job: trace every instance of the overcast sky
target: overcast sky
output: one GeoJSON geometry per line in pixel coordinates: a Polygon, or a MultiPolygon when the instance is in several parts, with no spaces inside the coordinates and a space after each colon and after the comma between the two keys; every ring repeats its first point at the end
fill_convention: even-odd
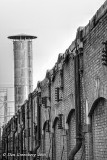
{"type": "Polygon", "coordinates": [[[75,38],[77,28],[80,26],[85,26],[103,3],[106,0],[0,0],[0,86],[6,84],[7,86],[14,83],[14,78],[13,74],[14,69],[13,54],[13,45],[11,40],[7,39],[7,37],[12,35],[24,33],[22,34],[29,34],[39,37],[33,41],[33,84],[35,89],[38,80],[43,80],[45,76],[47,69],[51,69],[54,65],[57,59],[59,53],[64,53],[65,51],[70,45],[75,38]]]}

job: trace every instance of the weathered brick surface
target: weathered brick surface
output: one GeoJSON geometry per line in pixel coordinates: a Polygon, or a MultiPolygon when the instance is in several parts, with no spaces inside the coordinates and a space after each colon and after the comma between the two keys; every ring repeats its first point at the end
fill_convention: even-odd
{"type": "Polygon", "coordinates": [[[49,132],[46,131],[46,129],[47,125],[46,124],[44,131],[44,147],[43,145],[44,149],[44,155],[45,153],[44,158],[45,156],[44,160],[46,160],[47,156],[48,158],[50,154],[50,148],[51,150],[50,146],[51,148],[51,138],[49,132]]]}
{"type": "Polygon", "coordinates": [[[61,147],[62,143],[61,138],[61,131],[62,130],[58,129],[58,122],[57,120],[55,127],[55,134],[54,132],[55,136],[55,160],[60,159],[61,159],[61,147]]]}
{"type": "MultiPolygon", "coordinates": [[[[106,29],[107,25],[106,20],[107,22],[107,14],[105,14],[99,21],[97,25],[92,29],[84,39],[85,39],[84,42],[84,80],[86,93],[86,97],[88,100],[89,104],[89,108],[91,108],[92,105],[96,98],[97,98],[95,93],[96,89],[96,84],[95,84],[97,79],[101,80],[100,81],[100,87],[105,87],[105,85],[107,85],[106,79],[107,77],[107,71],[106,67],[102,65],[102,60],[101,62],[102,54],[102,50],[104,46],[103,47],[102,42],[106,41],[107,37],[106,29]]],[[[106,97],[106,93],[105,95],[103,90],[103,94],[100,90],[99,92],[99,96],[103,96],[106,97]]]]}
{"type": "Polygon", "coordinates": [[[93,159],[93,155],[92,152],[93,154],[92,141],[93,143],[92,138],[92,133],[88,132],[90,133],[85,133],[85,159],[88,160],[92,160],[93,159]]]}
{"type": "MultiPolygon", "coordinates": [[[[84,39],[83,45],[85,46],[83,47],[84,71],[83,75],[84,81],[84,85],[85,91],[84,89],[85,94],[85,98],[86,100],[87,98],[89,113],[92,108],[93,103],[94,103],[97,98],[102,97],[107,98],[107,88],[106,90],[107,83],[106,78],[107,80],[107,69],[104,65],[103,67],[101,59],[102,57],[103,44],[101,43],[107,40],[107,34],[106,30],[107,24],[107,13],[105,13],[101,19],[98,19],[97,14],[96,17],[93,21],[93,18],[90,22],[84,29],[85,34],[84,39]],[[95,24],[93,22],[94,20],[98,23],[95,24]],[[88,31],[85,32],[85,29],[88,28],[88,31]]],[[[86,159],[93,159],[92,154],[92,138],[93,134],[95,134],[95,131],[93,131],[93,133],[86,133],[85,136],[85,147],[86,159]]],[[[97,157],[96,159],[100,160],[104,156],[104,152],[100,153],[101,157],[97,157]]],[[[98,132],[97,133],[97,137],[102,136],[102,133],[98,132]]],[[[96,152],[99,152],[99,148],[102,150],[98,144],[98,148],[96,148],[96,152]]],[[[93,123],[97,125],[96,121],[93,120],[93,123]]],[[[102,126],[102,124],[97,121],[99,124],[101,128],[102,126]]],[[[82,111],[85,111],[85,107],[84,105],[84,110],[82,111]]],[[[96,156],[94,154],[94,160],[96,156]]],[[[99,137],[98,139],[100,139],[99,137]]],[[[106,138],[106,135],[105,136],[106,138]]],[[[94,141],[93,142],[94,144],[94,141]]]]}
{"type": "Polygon", "coordinates": [[[73,150],[73,146],[74,147],[76,143],[76,139],[74,138],[76,138],[75,133],[76,130],[75,125],[75,112],[73,112],[71,117],[70,118],[69,122],[68,123],[69,128],[68,131],[68,155],[72,148],[73,150]]]}
{"type": "Polygon", "coordinates": [[[104,100],[103,100],[99,102],[96,107],[92,115],[92,124],[93,140],[93,154],[94,152],[93,157],[95,159],[100,159],[104,160],[107,159],[107,114],[106,116],[107,110],[107,100],[105,103],[104,100]]]}
{"type": "MultiPolygon", "coordinates": [[[[69,129],[68,127],[68,136],[67,134],[68,144],[67,142],[68,153],[67,153],[69,156],[70,151],[75,147],[76,143],[76,127],[75,116],[75,112],[74,110],[69,120],[68,125],[69,129]]],[[[75,155],[75,160],[78,160],[81,156],[81,152],[80,150],[76,156],[75,155]]]]}

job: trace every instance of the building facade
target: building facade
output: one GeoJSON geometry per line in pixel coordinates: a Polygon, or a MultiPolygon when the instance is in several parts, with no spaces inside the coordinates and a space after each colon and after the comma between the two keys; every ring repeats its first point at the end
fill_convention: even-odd
{"type": "Polygon", "coordinates": [[[75,40],[72,43],[65,52],[64,54],[59,54],[58,59],[55,65],[52,69],[47,71],[44,80],[40,82],[38,82],[37,87],[30,95],[29,93],[28,99],[21,107],[21,108],[7,124],[4,128],[2,137],[3,153],[6,153],[5,157],[9,160],[13,159],[24,160],[32,160],[34,159],[49,160],[107,160],[107,0],[105,2],[89,22],[87,26],[78,28],[75,40]],[[14,156],[8,156],[8,153],[13,153],[14,156]],[[26,154],[22,157],[21,154],[26,154]]]}

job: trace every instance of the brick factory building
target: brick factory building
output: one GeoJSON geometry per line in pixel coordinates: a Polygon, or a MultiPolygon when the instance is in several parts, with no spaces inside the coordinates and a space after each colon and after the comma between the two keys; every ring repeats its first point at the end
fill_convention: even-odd
{"type": "Polygon", "coordinates": [[[7,153],[2,157],[11,160],[16,159],[21,160],[31,160],[35,159],[48,160],[106,160],[107,158],[107,0],[105,2],[85,27],[79,27],[75,39],[65,52],[64,54],[59,54],[58,59],[55,65],[52,69],[47,71],[46,76],[43,81],[37,83],[37,88],[33,92],[29,94],[28,99],[21,107],[15,115],[11,119],[3,129],[2,141],[3,153],[7,153]],[[11,156],[7,154],[10,153],[15,156],[11,156]]]}

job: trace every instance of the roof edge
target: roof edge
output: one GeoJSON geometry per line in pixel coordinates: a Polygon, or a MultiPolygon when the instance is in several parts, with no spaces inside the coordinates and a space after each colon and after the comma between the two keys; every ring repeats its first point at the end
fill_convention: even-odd
{"type": "Polygon", "coordinates": [[[28,39],[36,39],[38,37],[35,36],[23,34],[19,34],[21,35],[15,35],[6,37],[9,39],[18,40],[25,39],[23,40],[28,39]]]}

